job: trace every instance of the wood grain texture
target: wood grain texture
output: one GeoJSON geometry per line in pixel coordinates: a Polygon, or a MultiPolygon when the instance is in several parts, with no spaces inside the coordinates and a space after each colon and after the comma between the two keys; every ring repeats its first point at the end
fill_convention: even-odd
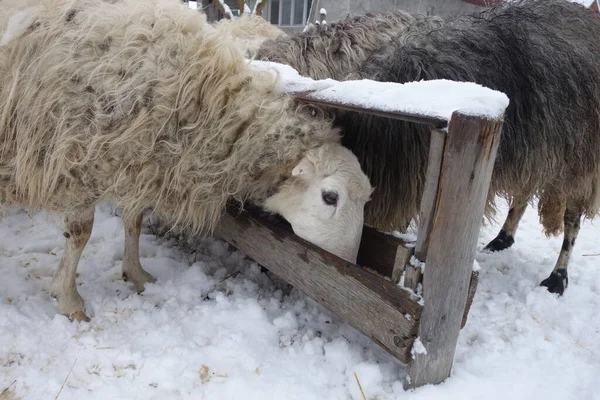
{"type": "Polygon", "coordinates": [[[410,361],[410,354],[422,308],[409,292],[382,278],[319,248],[271,222],[254,218],[245,211],[234,216],[230,212],[224,215],[217,230],[218,234],[234,246],[313,299],[370,338],[403,363],[410,361]]]}
{"type": "Polygon", "coordinates": [[[477,242],[503,122],[465,116],[455,112],[450,122],[445,146],[432,226],[427,248],[426,265],[423,280],[423,290],[424,306],[419,325],[419,337],[426,349],[427,354],[417,354],[409,365],[405,388],[411,388],[443,382],[450,375],[457,342],[465,310],[477,242]]]}
{"type": "MultiPolygon", "coordinates": [[[[392,282],[397,283],[398,281],[394,281],[394,274],[402,275],[406,261],[408,261],[414,250],[414,243],[410,244],[401,239],[389,234],[387,234],[367,225],[363,225],[362,235],[359,249],[357,257],[357,265],[367,268],[387,278],[391,278],[392,282]]],[[[232,202],[229,206],[229,210],[235,213],[243,208],[259,221],[268,221],[291,234],[293,234],[293,230],[290,224],[284,219],[278,215],[265,212],[258,207],[248,204],[242,207],[241,204],[232,202]]]]}
{"type": "Polygon", "coordinates": [[[447,134],[446,131],[439,129],[432,129],[428,157],[425,186],[421,201],[419,215],[418,237],[415,247],[415,257],[422,262],[426,261],[429,240],[434,218],[437,196],[439,188],[441,171],[447,134]]]}
{"type": "Polygon", "coordinates": [[[465,305],[465,310],[463,314],[463,318],[461,324],[461,330],[466,324],[468,319],[468,315],[474,299],[478,285],[479,272],[474,271],[471,276],[468,293],[466,307],[465,305]]]}
{"type": "MultiPolygon", "coordinates": [[[[439,181],[443,158],[444,148],[446,140],[446,131],[439,129],[432,129],[429,150],[425,186],[420,206],[419,219],[418,236],[415,248],[415,257],[421,262],[425,262],[427,255],[428,243],[432,227],[439,184],[439,181]]],[[[412,290],[417,293],[419,284],[422,283],[423,276],[420,268],[415,268],[411,265],[407,264],[405,270],[404,286],[412,290]]]]}
{"type": "Polygon", "coordinates": [[[298,101],[305,102],[315,105],[334,108],[342,110],[357,112],[383,117],[412,122],[424,124],[437,128],[443,128],[447,126],[448,122],[447,119],[424,116],[419,114],[415,114],[377,110],[365,107],[346,104],[339,102],[318,99],[311,97],[311,92],[298,92],[290,94],[298,101]]]}
{"type": "Polygon", "coordinates": [[[405,263],[413,253],[413,249],[406,246],[404,241],[391,235],[385,234],[369,226],[363,226],[363,232],[357,259],[357,264],[371,269],[382,275],[392,279],[392,282],[397,283],[404,270],[405,263]]]}
{"type": "Polygon", "coordinates": [[[413,267],[408,261],[405,267],[404,287],[411,289],[413,292],[418,293],[418,288],[419,284],[422,284],[422,280],[423,276],[421,272],[421,269],[413,267]]]}

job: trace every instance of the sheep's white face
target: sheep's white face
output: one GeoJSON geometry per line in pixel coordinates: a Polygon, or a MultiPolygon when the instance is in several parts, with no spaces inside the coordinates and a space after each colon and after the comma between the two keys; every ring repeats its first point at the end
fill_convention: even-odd
{"type": "Polygon", "coordinates": [[[362,172],[359,162],[353,153],[338,144],[329,144],[309,152],[292,171],[292,176],[277,194],[268,199],[265,205],[268,210],[278,213],[290,223],[296,235],[348,261],[355,263],[361,239],[365,206],[373,190],[366,175],[362,172]]]}

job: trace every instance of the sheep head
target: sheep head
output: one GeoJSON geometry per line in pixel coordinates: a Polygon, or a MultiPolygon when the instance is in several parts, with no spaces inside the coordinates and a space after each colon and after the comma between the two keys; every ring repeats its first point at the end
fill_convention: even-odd
{"type": "Polygon", "coordinates": [[[350,151],[336,143],[330,143],[309,151],[292,170],[291,177],[285,182],[277,193],[266,200],[265,208],[269,211],[278,213],[290,223],[296,235],[348,261],[355,263],[361,239],[365,205],[369,200],[373,190],[367,177],[363,172],[355,155],[350,151]]]}

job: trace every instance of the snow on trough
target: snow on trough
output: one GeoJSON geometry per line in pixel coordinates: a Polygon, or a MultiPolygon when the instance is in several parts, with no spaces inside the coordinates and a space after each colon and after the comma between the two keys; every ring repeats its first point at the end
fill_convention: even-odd
{"type": "Polygon", "coordinates": [[[263,61],[251,60],[250,65],[257,69],[264,71],[272,71],[279,74],[281,89],[282,91],[290,93],[297,93],[301,92],[322,90],[330,87],[340,82],[332,79],[314,80],[312,78],[301,76],[295,69],[288,65],[278,63],[269,61],[263,61]]]}
{"type": "Polygon", "coordinates": [[[330,79],[316,80],[302,76],[294,69],[289,66],[273,62],[257,61],[251,61],[251,65],[262,70],[272,69],[279,74],[283,91],[294,93],[312,91],[309,97],[319,100],[342,102],[356,106],[390,112],[396,112],[449,120],[456,110],[466,115],[496,119],[501,118],[509,103],[509,99],[504,93],[484,87],[478,84],[469,82],[456,82],[442,79],[404,83],[379,82],[370,80],[350,81],[338,81],[330,79]]]}

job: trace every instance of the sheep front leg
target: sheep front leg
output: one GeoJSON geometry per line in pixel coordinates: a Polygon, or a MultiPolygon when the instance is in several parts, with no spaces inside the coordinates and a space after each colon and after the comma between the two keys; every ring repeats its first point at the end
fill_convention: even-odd
{"type": "Polygon", "coordinates": [[[527,199],[516,199],[509,210],[506,221],[498,234],[484,249],[492,252],[505,250],[514,244],[514,237],[520,221],[527,207],[527,199]]]}
{"type": "Polygon", "coordinates": [[[77,290],[76,285],[76,273],[79,260],[92,232],[94,217],[94,207],[91,207],[80,213],[70,213],[65,218],[65,230],[63,234],[66,239],[65,249],[57,270],[54,275],[52,280],[50,293],[53,297],[57,298],[58,302],[59,313],[65,315],[71,320],[86,321],[91,321],[84,312],[84,302],[77,290]]]}
{"type": "Polygon", "coordinates": [[[155,279],[146,271],[142,267],[139,258],[139,240],[141,232],[142,220],[143,216],[141,212],[133,221],[125,217],[125,242],[124,257],[122,267],[122,276],[124,281],[131,281],[138,293],[144,291],[144,283],[154,283],[155,279]]]}
{"type": "Polygon", "coordinates": [[[555,267],[549,277],[542,281],[540,285],[546,287],[552,293],[557,293],[562,296],[568,285],[568,275],[567,270],[571,253],[580,229],[580,221],[583,213],[581,207],[575,206],[568,202],[564,216],[564,237],[562,247],[555,267]]]}

